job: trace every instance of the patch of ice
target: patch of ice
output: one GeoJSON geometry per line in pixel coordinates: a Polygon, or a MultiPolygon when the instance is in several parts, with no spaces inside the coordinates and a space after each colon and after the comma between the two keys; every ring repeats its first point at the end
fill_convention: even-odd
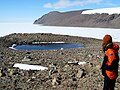
{"type": "Polygon", "coordinates": [[[36,65],[32,65],[26,64],[16,63],[16,65],[15,63],[13,67],[18,67],[19,69],[28,70],[45,70],[49,68],[41,66],[36,65]]]}
{"type": "Polygon", "coordinates": [[[68,64],[75,64],[82,65],[86,64],[86,62],[82,62],[74,61],[70,62],[72,61],[69,61],[68,64]]]}
{"type": "Polygon", "coordinates": [[[106,8],[96,9],[83,11],[82,14],[90,14],[101,13],[99,14],[103,13],[114,14],[120,14],[120,7],[117,7],[113,8],[106,8]]]}
{"type": "Polygon", "coordinates": [[[78,62],[79,65],[83,65],[87,63],[85,62],[78,62]]]}
{"type": "Polygon", "coordinates": [[[16,50],[15,47],[18,45],[14,44],[10,47],[8,48],[16,50]]]}

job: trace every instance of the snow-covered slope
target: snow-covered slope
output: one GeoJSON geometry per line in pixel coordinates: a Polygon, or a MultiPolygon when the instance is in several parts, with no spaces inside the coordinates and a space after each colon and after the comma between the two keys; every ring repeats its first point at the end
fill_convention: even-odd
{"type": "Polygon", "coordinates": [[[120,29],[114,29],[98,28],[91,28],[75,27],[64,27],[48,26],[44,26],[29,24],[11,24],[7,23],[9,24],[0,24],[0,37],[3,36],[13,33],[47,33],[60,34],[65,35],[78,36],[89,37],[93,38],[102,39],[105,34],[110,34],[112,36],[114,41],[119,41],[120,43],[120,29]]]}
{"type": "Polygon", "coordinates": [[[117,7],[113,8],[104,8],[91,10],[83,11],[82,14],[90,14],[101,13],[99,14],[103,13],[114,14],[120,14],[120,7],[117,7]]]}

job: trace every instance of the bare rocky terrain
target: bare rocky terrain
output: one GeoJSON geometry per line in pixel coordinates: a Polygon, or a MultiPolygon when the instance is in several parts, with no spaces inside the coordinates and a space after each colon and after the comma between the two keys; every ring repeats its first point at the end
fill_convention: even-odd
{"type": "MultiPolygon", "coordinates": [[[[101,48],[101,40],[91,38],[79,37],[64,35],[56,35],[48,33],[49,34],[40,33],[30,34],[24,33],[26,34],[18,34],[14,33],[0,38],[0,90],[102,90],[103,84],[103,76],[101,75],[101,71],[100,69],[104,54],[102,53],[101,48]],[[30,44],[35,41],[38,42],[57,42],[76,43],[80,43],[84,44],[84,48],[73,48],[69,49],[49,50],[13,50],[9,48],[8,47],[15,43],[16,44],[30,44]],[[22,70],[18,68],[14,68],[13,65],[16,63],[22,63],[29,64],[40,65],[48,67],[48,70],[42,70],[44,71],[36,70],[22,70]],[[83,65],[77,65],[79,64],[75,62],[79,62],[84,61],[87,63],[83,65]],[[29,61],[23,61],[24,57],[28,57],[29,61]],[[69,62],[74,62],[73,64],[67,63],[69,62]]],[[[120,66],[119,68],[119,77],[117,78],[115,90],[120,90],[120,66]]]]}
{"type": "Polygon", "coordinates": [[[120,28],[120,14],[109,14],[105,13],[99,14],[100,13],[90,14],[82,14],[82,12],[86,11],[84,10],[77,10],[79,11],[75,11],[61,12],[56,11],[50,12],[48,13],[39,18],[40,19],[35,20],[34,24],[40,24],[50,26],[64,26],[79,27],[91,27],[106,28],[120,28]]]}

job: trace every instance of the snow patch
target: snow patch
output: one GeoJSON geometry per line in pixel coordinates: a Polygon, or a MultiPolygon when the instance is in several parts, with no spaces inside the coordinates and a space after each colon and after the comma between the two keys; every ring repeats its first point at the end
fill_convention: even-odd
{"type": "Polygon", "coordinates": [[[68,64],[73,64],[84,65],[87,63],[83,61],[84,62],[72,61],[68,61],[68,64]]]}
{"type": "Polygon", "coordinates": [[[102,14],[102,13],[115,14],[120,14],[120,7],[116,7],[114,8],[104,8],[91,10],[87,10],[82,12],[82,14],[93,14],[98,13],[102,14]]]}
{"type": "Polygon", "coordinates": [[[16,67],[20,69],[27,70],[45,70],[49,68],[41,66],[36,65],[32,65],[26,64],[16,63],[16,65],[15,63],[13,67],[16,67]]]}
{"type": "Polygon", "coordinates": [[[15,50],[17,50],[14,48],[18,45],[14,44],[10,47],[8,48],[15,50]]]}
{"type": "Polygon", "coordinates": [[[87,63],[85,62],[78,62],[79,65],[83,65],[87,63]]]}

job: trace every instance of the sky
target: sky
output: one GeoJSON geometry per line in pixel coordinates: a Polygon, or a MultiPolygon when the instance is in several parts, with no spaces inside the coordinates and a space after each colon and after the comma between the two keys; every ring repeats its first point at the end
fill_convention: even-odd
{"type": "Polygon", "coordinates": [[[51,11],[58,11],[63,12],[76,10],[89,9],[93,9],[106,8],[119,7],[120,5],[120,4],[119,0],[0,0],[0,23],[7,23],[16,22],[14,23],[19,22],[28,22],[33,23],[35,20],[39,18],[43,15],[49,13],[51,11]]]}

